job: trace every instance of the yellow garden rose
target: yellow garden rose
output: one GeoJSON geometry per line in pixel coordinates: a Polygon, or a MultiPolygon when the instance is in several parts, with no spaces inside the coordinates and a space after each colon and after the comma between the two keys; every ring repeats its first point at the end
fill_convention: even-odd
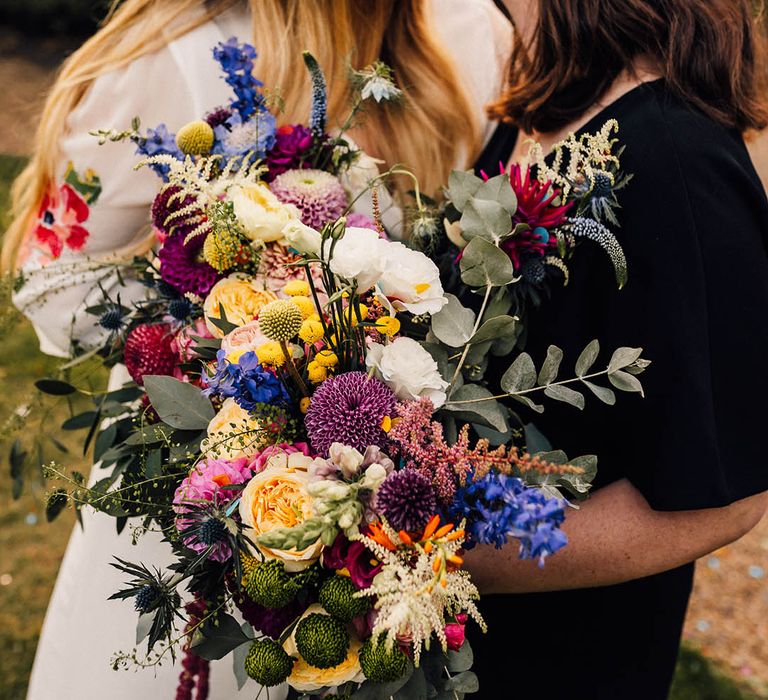
{"type": "Polygon", "coordinates": [[[278,298],[274,293],[260,288],[247,276],[239,274],[233,274],[215,284],[204,303],[204,312],[208,329],[215,338],[223,338],[225,333],[209,320],[212,318],[221,318],[220,308],[223,307],[226,318],[229,322],[237,326],[244,326],[257,317],[262,307],[278,298]]]}
{"type": "MultiPolygon", "coordinates": [[[[298,652],[294,636],[297,625],[284,644],[284,648],[287,653],[297,659],[286,682],[298,692],[310,692],[325,687],[337,686],[351,681],[362,682],[365,678],[360,666],[358,655],[362,643],[351,633],[350,647],[347,657],[342,663],[334,667],[326,669],[320,669],[309,665],[298,652]]],[[[327,614],[320,604],[313,604],[303,613],[302,618],[313,613],[327,614]]]]}
{"type": "MultiPolygon", "coordinates": [[[[320,540],[301,551],[288,551],[272,549],[256,542],[259,536],[278,528],[290,528],[314,516],[312,499],[307,490],[307,486],[311,480],[305,469],[292,467],[290,458],[270,465],[251,480],[243,491],[239,507],[241,518],[246,527],[245,533],[266,558],[283,560],[286,572],[294,572],[304,570],[319,558],[323,546],[320,540]]],[[[300,466],[305,467],[303,459],[300,466]]]]}
{"type": "Polygon", "coordinates": [[[218,459],[236,459],[240,457],[250,457],[269,444],[269,434],[264,429],[261,423],[236,403],[235,398],[228,398],[224,402],[220,410],[207,426],[207,437],[201,442],[201,449],[205,455],[218,459]]]}
{"type": "Polygon", "coordinates": [[[242,227],[246,237],[252,241],[271,242],[281,240],[284,236],[283,230],[289,222],[300,220],[300,212],[295,206],[281,202],[270,190],[268,186],[262,183],[254,183],[243,187],[239,186],[232,186],[227,193],[229,200],[233,203],[235,216],[242,227]]]}

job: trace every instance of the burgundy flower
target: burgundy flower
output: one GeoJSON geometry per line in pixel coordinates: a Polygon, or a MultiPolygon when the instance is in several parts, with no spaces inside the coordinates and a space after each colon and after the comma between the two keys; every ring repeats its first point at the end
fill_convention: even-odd
{"type": "Polygon", "coordinates": [[[189,196],[182,199],[177,196],[180,190],[179,186],[169,186],[164,188],[156,195],[151,208],[151,217],[154,228],[165,238],[176,232],[181,233],[186,237],[200,222],[203,218],[202,212],[193,212],[187,215],[182,219],[168,220],[173,213],[193,203],[193,198],[189,196]]]}
{"type": "Polygon", "coordinates": [[[325,568],[335,571],[346,569],[349,573],[353,584],[360,589],[366,589],[370,587],[374,578],[378,574],[382,567],[381,563],[375,563],[370,552],[362,542],[348,540],[343,534],[339,534],[331,547],[324,549],[322,557],[322,563],[325,568]]]}
{"type": "Polygon", "coordinates": [[[172,348],[173,336],[171,328],[168,324],[141,324],[132,329],[126,339],[124,350],[124,362],[131,377],[137,384],[142,385],[144,376],[149,375],[173,375],[179,358],[172,348]]]}
{"type": "Polygon", "coordinates": [[[233,600],[246,621],[258,631],[272,638],[277,639],[293,621],[301,615],[309,605],[309,601],[302,602],[298,597],[285,607],[276,609],[270,609],[260,605],[253,601],[241,590],[235,590],[233,585],[229,585],[233,595],[233,600]]]}
{"type": "Polygon", "coordinates": [[[204,298],[217,281],[221,278],[221,274],[202,259],[201,250],[205,240],[205,235],[194,236],[189,242],[185,244],[186,232],[179,230],[170,235],[160,249],[158,255],[161,263],[160,272],[161,278],[181,294],[191,293],[204,298]]]}
{"type": "Polygon", "coordinates": [[[286,125],[277,129],[276,134],[275,144],[266,157],[266,162],[269,170],[264,179],[270,183],[276,176],[292,169],[310,168],[311,164],[306,161],[306,157],[313,145],[313,140],[311,131],[303,125],[286,125]]]}

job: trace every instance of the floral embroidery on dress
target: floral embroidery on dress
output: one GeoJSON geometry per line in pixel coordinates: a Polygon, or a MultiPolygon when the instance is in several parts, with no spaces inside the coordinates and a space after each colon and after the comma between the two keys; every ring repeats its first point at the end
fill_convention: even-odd
{"type": "Polygon", "coordinates": [[[82,250],[89,235],[88,229],[83,225],[89,218],[90,206],[96,202],[101,192],[100,179],[89,169],[82,178],[74,169],[70,161],[63,182],[59,187],[52,186],[42,200],[33,232],[33,240],[30,247],[37,249],[50,259],[58,259],[65,248],[75,251],[82,250]]]}

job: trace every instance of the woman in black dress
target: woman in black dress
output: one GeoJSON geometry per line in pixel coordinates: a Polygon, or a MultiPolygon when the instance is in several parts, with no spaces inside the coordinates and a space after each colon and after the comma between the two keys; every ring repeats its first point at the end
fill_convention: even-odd
{"type": "Polygon", "coordinates": [[[620,395],[616,406],[606,407],[594,398],[583,411],[550,402],[544,415],[531,418],[556,447],[572,455],[597,453],[600,461],[595,492],[579,511],[571,511],[565,527],[571,543],[540,569],[509,551],[478,546],[466,560],[485,594],[482,608],[491,630],[472,638],[483,698],[512,696],[498,688],[520,687],[519,697],[588,700],[661,700],[667,697],[692,581],[694,560],[742,536],[757,523],[766,509],[768,485],[768,437],[764,399],[768,396],[768,201],[743,143],[743,132],[767,125],[761,72],[766,66],[747,0],[505,0],[518,31],[507,94],[492,110],[504,122],[481,164],[488,173],[525,152],[522,143],[529,134],[548,147],[571,131],[596,132],[609,118],[619,121],[623,169],[635,177],[620,195],[618,238],[628,257],[629,283],[618,291],[610,263],[600,250],[584,242],[572,260],[570,285],[554,291],[530,317],[528,350],[540,366],[550,342],[561,347],[572,364],[588,341],[598,338],[606,352],[620,346],[640,347],[653,363],[642,377],[646,396],[620,395]]]}

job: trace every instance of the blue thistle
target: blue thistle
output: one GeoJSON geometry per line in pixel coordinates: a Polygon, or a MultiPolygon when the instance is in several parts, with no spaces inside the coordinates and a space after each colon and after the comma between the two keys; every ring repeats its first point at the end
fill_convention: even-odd
{"type": "Polygon", "coordinates": [[[312,88],[312,104],[309,125],[314,137],[319,141],[322,140],[325,134],[327,118],[327,98],[326,81],[323,72],[314,56],[306,50],[303,54],[304,61],[310,75],[312,88]]]}

